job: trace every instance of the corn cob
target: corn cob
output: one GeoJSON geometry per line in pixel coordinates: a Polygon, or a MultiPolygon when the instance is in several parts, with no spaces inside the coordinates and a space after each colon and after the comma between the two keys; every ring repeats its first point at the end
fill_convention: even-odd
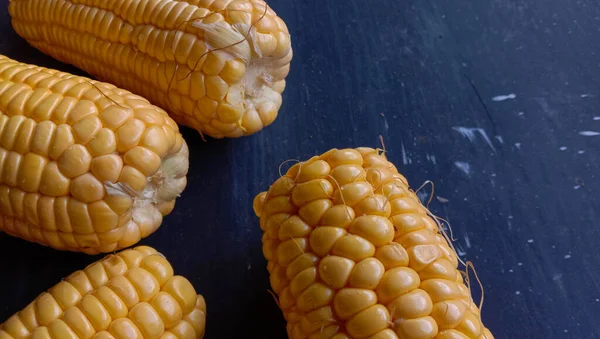
{"type": "Polygon", "coordinates": [[[269,188],[254,199],[254,208],[263,231],[263,252],[268,262],[271,286],[279,298],[279,303],[287,322],[287,332],[290,338],[334,338],[469,339],[493,339],[492,334],[482,325],[479,309],[474,303],[459,271],[457,256],[404,178],[382,153],[370,148],[334,150],[295,165],[269,188]]]}
{"type": "Polygon", "coordinates": [[[281,105],[281,98],[292,55],[290,37],[285,23],[261,0],[126,0],[122,1],[76,0],[10,0],[9,8],[14,29],[33,46],[57,59],[77,66],[98,78],[143,96],[168,111],[177,122],[194,128],[215,138],[237,137],[254,133],[273,122],[281,105]]]}
{"type": "Polygon", "coordinates": [[[111,85],[52,70],[25,64],[0,56],[0,231],[61,250],[79,251],[91,254],[113,251],[133,245],[156,230],[162,222],[162,217],[173,209],[176,197],[185,189],[188,164],[188,149],[175,123],[164,111],[138,96],[111,85]]]}
{"type": "Polygon", "coordinates": [[[197,295],[191,283],[183,277],[174,275],[173,269],[167,260],[153,248],[141,246],[106,257],[82,270],[75,272],[41,295],[21,311],[9,318],[5,323],[0,325],[0,339],[37,338],[73,339],[82,338],[105,339],[160,338],[166,339],[185,338],[202,338],[205,331],[206,305],[203,296],[197,295]]]}

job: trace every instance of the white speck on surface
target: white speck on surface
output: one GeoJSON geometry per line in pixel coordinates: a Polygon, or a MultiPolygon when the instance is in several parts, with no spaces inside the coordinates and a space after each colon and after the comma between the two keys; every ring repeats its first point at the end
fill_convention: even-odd
{"type": "Polygon", "coordinates": [[[573,188],[573,189],[577,190],[582,187],[579,185],[575,185],[573,188]]]}
{"type": "Polygon", "coordinates": [[[520,291],[516,291],[515,293],[516,295],[520,295],[522,293],[520,291]]]}
{"type": "Polygon", "coordinates": [[[600,302],[600,299],[596,298],[598,299],[595,299],[596,302],[600,302]]]}
{"type": "Polygon", "coordinates": [[[518,266],[522,266],[524,264],[522,262],[518,262],[517,264],[518,266]]]}
{"type": "Polygon", "coordinates": [[[518,112],[519,117],[520,116],[523,116],[525,114],[522,110],[521,112],[518,112]]]}
{"type": "Polygon", "coordinates": [[[502,144],[504,144],[504,140],[503,140],[502,136],[498,135],[496,135],[495,138],[502,144]]]}
{"type": "Polygon", "coordinates": [[[250,270],[251,268],[251,264],[249,264],[247,268],[247,270],[250,270]]]}
{"type": "Polygon", "coordinates": [[[564,333],[568,333],[568,330],[566,329],[565,328],[564,333]]]}
{"type": "Polygon", "coordinates": [[[581,94],[580,97],[583,98],[589,97],[590,95],[586,93],[587,94],[581,94]]]}
{"type": "Polygon", "coordinates": [[[497,176],[496,173],[492,173],[491,176],[492,177],[496,177],[497,176]]]}
{"type": "Polygon", "coordinates": [[[528,243],[530,244],[534,242],[534,239],[528,239],[527,242],[528,243]]]}
{"type": "Polygon", "coordinates": [[[495,153],[495,149],[490,139],[487,134],[483,128],[472,128],[460,126],[453,126],[452,129],[460,133],[463,137],[467,138],[472,143],[475,139],[475,132],[477,132],[483,137],[486,142],[495,153]]]}
{"type": "Polygon", "coordinates": [[[586,136],[599,136],[600,134],[600,132],[592,131],[581,131],[580,130],[579,135],[586,136]]]}
{"type": "Polygon", "coordinates": [[[437,200],[441,202],[442,203],[448,203],[449,201],[448,199],[441,196],[436,196],[437,200]]]}
{"type": "Polygon", "coordinates": [[[492,97],[492,100],[496,102],[499,102],[511,99],[515,99],[517,94],[511,93],[507,95],[499,95],[492,97]]]}
{"type": "Polygon", "coordinates": [[[566,146],[562,146],[558,149],[561,151],[563,151],[567,150],[567,147],[566,146]]]}
{"type": "Polygon", "coordinates": [[[468,236],[469,235],[465,233],[464,239],[465,241],[465,245],[468,247],[466,248],[471,248],[471,244],[470,239],[468,236]]]}
{"type": "Polygon", "coordinates": [[[470,175],[471,170],[470,166],[467,162],[463,162],[457,161],[453,163],[455,164],[454,165],[467,175],[470,175]]]}
{"type": "Polygon", "coordinates": [[[510,216],[509,214],[508,219],[513,219],[514,218],[511,214],[510,216]]]}
{"type": "Polygon", "coordinates": [[[517,149],[520,149],[521,147],[521,143],[516,143],[514,144],[517,149]]]}
{"type": "Polygon", "coordinates": [[[427,154],[426,156],[427,160],[434,164],[435,166],[436,162],[436,157],[433,155],[427,154]]]}
{"type": "Polygon", "coordinates": [[[570,256],[572,255],[568,254],[564,256],[565,259],[569,259],[572,257],[570,256]]]}
{"type": "Polygon", "coordinates": [[[584,150],[580,150],[576,153],[580,154],[584,154],[586,152],[584,150]]]}
{"type": "Polygon", "coordinates": [[[600,116],[594,116],[593,119],[595,121],[600,121],[600,116]]]}
{"type": "Polygon", "coordinates": [[[512,273],[515,271],[513,269],[509,269],[509,272],[512,273]]]}

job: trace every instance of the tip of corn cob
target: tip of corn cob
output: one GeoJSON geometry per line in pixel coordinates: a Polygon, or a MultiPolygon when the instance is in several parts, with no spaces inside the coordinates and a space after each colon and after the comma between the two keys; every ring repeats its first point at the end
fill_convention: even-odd
{"type": "Polygon", "coordinates": [[[10,1],[9,8],[14,29],[33,46],[63,62],[73,64],[98,78],[143,96],[169,112],[177,122],[194,128],[202,133],[216,138],[245,136],[257,132],[275,120],[282,103],[282,94],[293,54],[289,32],[284,22],[263,0],[205,1],[137,0],[133,10],[119,1],[102,2],[86,0],[76,2],[47,0],[43,10],[35,0],[10,1]]]}
{"type": "Polygon", "coordinates": [[[128,338],[202,338],[205,332],[206,322],[206,304],[204,298],[197,294],[191,283],[184,277],[175,275],[172,266],[164,256],[151,247],[140,246],[113,254],[111,254],[79,271],[73,273],[42,294],[22,310],[0,325],[0,338],[6,339],[27,338],[104,338],[109,339],[128,338]]]}
{"type": "Polygon", "coordinates": [[[289,338],[387,338],[391,339],[460,338],[494,339],[482,323],[480,313],[458,268],[459,258],[441,231],[440,227],[393,164],[388,161],[383,153],[371,148],[352,149],[334,149],[293,166],[264,192],[256,196],[253,206],[263,232],[262,241],[272,288],[279,297],[278,303],[287,322],[287,330],[289,338]]]}
{"type": "Polygon", "coordinates": [[[110,252],[133,245],[156,230],[161,224],[163,215],[170,213],[174,206],[175,200],[185,187],[188,168],[188,148],[176,124],[164,111],[138,96],[109,84],[40,67],[20,63],[0,55],[0,171],[5,174],[0,179],[0,231],[61,250],[79,251],[91,254],[110,252]]]}

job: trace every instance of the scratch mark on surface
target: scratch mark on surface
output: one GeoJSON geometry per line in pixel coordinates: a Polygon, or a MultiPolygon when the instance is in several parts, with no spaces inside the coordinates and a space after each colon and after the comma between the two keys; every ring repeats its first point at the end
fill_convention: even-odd
{"type": "Polygon", "coordinates": [[[584,154],[586,152],[584,150],[580,150],[576,153],[580,154],[584,154]]]}
{"type": "Polygon", "coordinates": [[[461,246],[462,245],[456,244],[455,249],[456,247],[456,251],[459,256],[464,257],[467,253],[465,251],[461,246]]]}
{"type": "Polygon", "coordinates": [[[496,135],[495,138],[502,144],[504,144],[504,141],[502,136],[498,135],[496,135]]]}
{"type": "Polygon", "coordinates": [[[470,239],[468,236],[469,235],[465,233],[465,238],[464,236],[465,243],[467,247],[467,248],[471,248],[471,244],[470,239]]]}
{"type": "Polygon", "coordinates": [[[453,163],[455,164],[454,165],[467,175],[469,176],[471,172],[471,170],[470,165],[466,162],[457,161],[453,163]]]}
{"type": "Polygon", "coordinates": [[[596,136],[600,135],[600,132],[592,131],[581,131],[580,130],[579,135],[586,136],[596,136]]]}
{"type": "Polygon", "coordinates": [[[423,204],[425,204],[429,195],[425,190],[421,190],[417,192],[418,199],[419,198],[423,204]]]}
{"type": "Polygon", "coordinates": [[[584,94],[581,94],[580,96],[581,98],[585,98],[590,96],[590,94],[586,94],[588,93],[584,94]]]}
{"type": "Polygon", "coordinates": [[[402,154],[403,164],[406,165],[410,164],[411,162],[411,161],[408,157],[402,140],[401,142],[401,146],[402,154]]]}
{"type": "Polygon", "coordinates": [[[581,186],[581,185],[576,185],[573,187],[576,191],[577,190],[582,187],[581,186]]]}
{"type": "Polygon", "coordinates": [[[563,151],[567,150],[567,147],[566,146],[562,146],[558,149],[561,151],[563,151]]]}
{"type": "Polygon", "coordinates": [[[472,143],[475,139],[475,132],[478,132],[484,139],[489,146],[494,152],[496,151],[490,139],[487,134],[483,128],[476,128],[478,127],[473,128],[460,126],[453,126],[452,129],[460,133],[463,137],[467,138],[472,143]]]}
{"type": "Polygon", "coordinates": [[[389,130],[389,125],[387,119],[383,113],[379,114],[383,117],[384,123],[384,127],[387,133],[389,130]]]}
{"type": "Polygon", "coordinates": [[[564,286],[562,278],[563,274],[557,274],[553,276],[553,281],[555,281],[558,287],[561,291],[564,291],[564,286]]]}
{"type": "Polygon", "coordinates": [[[433,155],[427,154],[426,156],[427,160],[431,162],[435,165],[436,165],[436,157],[433,155]]]}
{"type": "Polygon", "coordinates": [[[564,256],[565,259],[569,259],[572,257],[570,256],[572,255],[568,254],[564,256]]]}
{"type": "Polygon", "coordinates": [[[517,94],[511,93],[507,95],[498,95],[493,97],[492,100],[496,102],[499,102],[511,99],[515,99],[517,94]]]}
{"type": "Polygon", "coordinates": [[[593,119],[595,121],[600,121],[600,116],[594,116],[593,119]]]}
{"type": "Polygon", "coordinates": [[[436,199],[442,203],[448,203],[449,201],[450,200],[441,196],[437,196],[436,198],[438,198],[436,199]]]}

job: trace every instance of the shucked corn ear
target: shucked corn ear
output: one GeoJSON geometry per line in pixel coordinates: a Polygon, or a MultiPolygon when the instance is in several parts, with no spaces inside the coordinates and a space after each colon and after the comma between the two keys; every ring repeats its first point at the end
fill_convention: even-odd
{"type": "Polygon", "coordinates": [[[197,295],[191,283],[183,277],[174,275],[173,269],[167,260],[153,248],[143,246],[121,252],[115,255],[110,255],[80,271],[75,272],[41,295],[21,311],[9,318],[5,323],[0,325],[0,339],[40,338],[53,339],[75,339],[82,338],[105,339],[158,338],[166,339],[187,338],[202,338],[205,331],[206,304],[202,296],[197,295]]]}
{"type": "Polygon", "coordinates": [[[175,122],[161,109],[150,104],[147,100],[111,85],[56,71],[22,63],[0,56],[0,231],[58,249],[90,253],[109,252],[133,245],[156,230],[162,222],[162,217],[173,209],[175,200],[185,187],[188,164],[188,150],[175,122]]]}
{"type": "Polygon", "coordinates": [[[474,303],[459,271],[457,257],[404,178],[382,153],[368,147],[330,151],[293,166],[266,191],[256,197],[254,207],[263,231],[263,252],[268,261],[271,285],[277,295],[287,323],[287,331],[290,338],[309,338],[438,339],[493,339],[492,334],[482,325],[479,309],[474,303]]]}
{"type": "Polygon", "coordinates": [[[75,65],[104,81],[109,82],[143,96],[169,112],[178,123],[185,124],[213,137],[238,137],[256,132],[274,121],[282,102],[281,96],[292,57],[290,38],[286,25],[262,0],[77,0],[10,0],[9,9],[16,32],[38,49],[64,62],[75,65]]]}

